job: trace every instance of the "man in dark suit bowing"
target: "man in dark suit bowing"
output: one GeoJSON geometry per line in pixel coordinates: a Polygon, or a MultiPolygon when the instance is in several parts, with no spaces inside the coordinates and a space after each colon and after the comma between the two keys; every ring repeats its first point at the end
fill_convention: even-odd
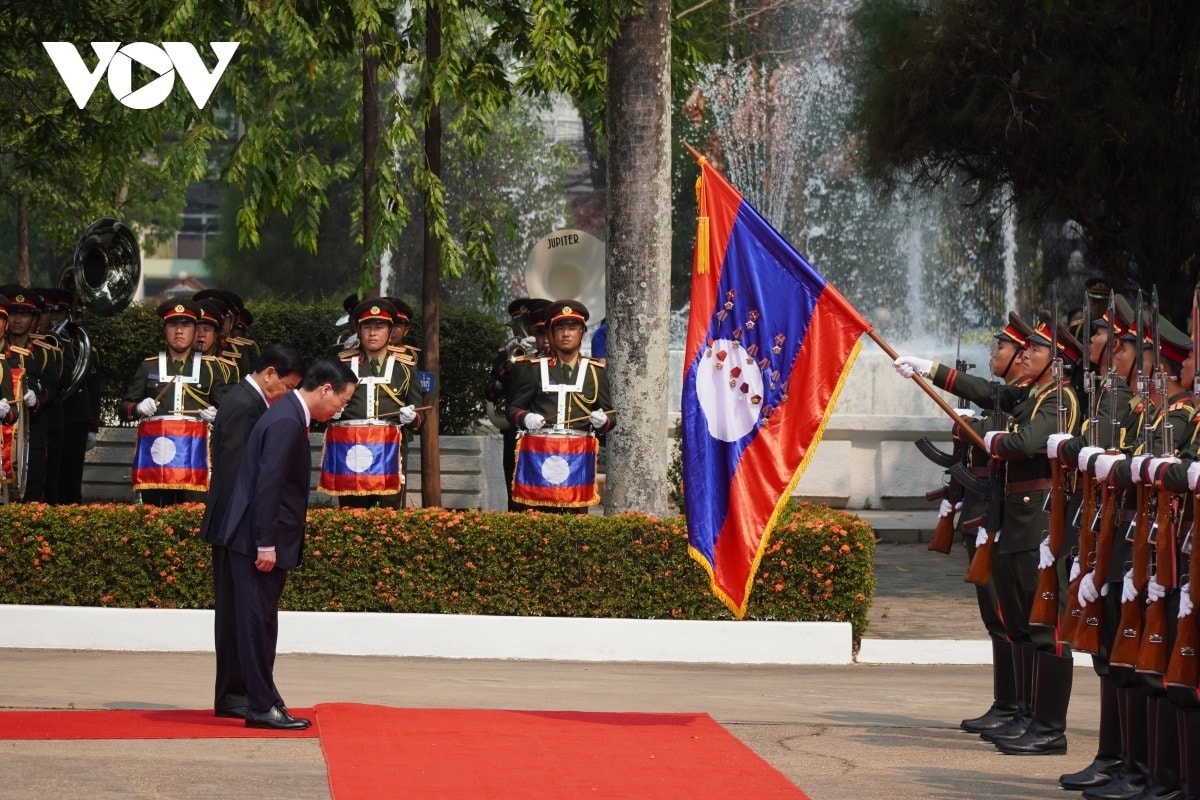
{"type": "Polygon", "coordinates": [[[309,720],[290,716],[273,679],[278,629],[278,605],[289,571],[297,567],[302,559],[311,470],[309,427],[312,422],[326,422],[342,410],[353,395],[357,380],[352,370],[340,361],[323,357],[310,366],[299,389],[284,395],[262,415],[251,432],[244,451],[235,486],[219,530],[218,543],[228,546],[233,582],[238,652],[244,678],[247,701],[246,727],[298,730],[309,727],[309,720]]]}
{"type": "Polygon", "coordinates": [[[200,536],[212,545],[212,558],[215,614],[214,629],[216,668],[214,712],[216,716],[244,718],[247,710],[246,690],[237,649],[236,605],[230,549],[218,543],[221,525],[235,486],[245,446],[255,425],[271,404],[300,385],[304,372],[304,364],[298,350],[287,345],[273,344],[261,352],[250,373],[227,391],[215,419],[210,436],[212,470],[200,536]]]}

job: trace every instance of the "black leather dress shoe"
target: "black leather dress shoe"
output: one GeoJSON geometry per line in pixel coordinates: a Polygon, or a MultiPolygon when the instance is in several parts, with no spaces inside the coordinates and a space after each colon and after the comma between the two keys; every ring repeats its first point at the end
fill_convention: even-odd
{"type": "Polygon", "coordinates": [[[1089,800],[1131,800],[1145,790],[1147,783],[1146,776],[1138,770],[1127,770],[1122,772],[1109,783],[1099,787],[1090,788],[1083,791],[1083,797],[1089,800]]]}
{"type": "Polygon", "coordinates": [[[1091,763],[1082,770],[1060,776],[1059,783],[1066,790],[1080,790],[1103,786],[1112,781],[1119,773],[1123,764],[1122,760],[1118,757],[1107,757],[1098,755],[1091,763]]]}
{"type": "Polygon", "coordinates": [[[248,706],[236,706],[232,707],[215,709],[214,716],[221,718],[232,718],[245,719],[248,711],[248,706]]]}
{"type": "Polygon", "coordinates": [[[249,728],[263,728],[281,730],[302,730],[310,727],[311,723],[309,719],[293,717],[282,706],[276,706],[265,712],[256,712],[248,710],[245,717],[245,725],[249,728]]]}

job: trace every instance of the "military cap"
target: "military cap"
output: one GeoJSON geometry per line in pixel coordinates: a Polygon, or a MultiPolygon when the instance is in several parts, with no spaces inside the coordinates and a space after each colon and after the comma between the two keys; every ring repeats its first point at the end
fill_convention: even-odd
{"type": "Polygon", "coordinates": [[[529,305],[530,298],[524,297],[519,297],[510,302],[507,307],[508,314],[515,319],[525,317],[531,312],[529,305]]]}
{"type": "Polygon", "coordinates": [[[235,325],[243,328],[248,328],[253,324],[254,318],[252,313],[247,308],[243,307],[238,310],[238,316],[235,322],[235,325]]]}
{"type": "Polygon", "coordinates": [[[371,320],[378,320],[386,322],[390,325],[394,324],[396,313],[394,306],[384,298],[377,298],[365,300],[357,304],[350,313],[350,319],[359,324],[371,320]]]}
{"type": "Polygon", "coordinates": [[[198,303],[202,301],[218,304],[219,308],[218,320],[223,321],[224,317],[230,314],[236,314],[239,307],[237,296],[224,290],[216,289],[207,289],[196,292],[191,298],[198,303]]]}
{"type": "Polygon", "coordinates": [[[41,299],[43,311],[47,311],[54,312],[67,310],[68,306],[63,304],[57,289],[48,287],[36,287],[30,291],[36,291],[41,299]]]}
{"type": "Polygon", "coordinates": [[[1100,318],[1092,322],[1096,328],[1112,328],[1112,333],[1119,338],[1136,339],[1134,320],[1134,311],[1125,298],[1119,295],[1113,295],[1116,314],[1116,320],[1110,320],[1108,311],[1100,318]]]}
{"type": "Polygon", "coordinates": [[[1029,328],[1024,322],[1015,312],[1010,312],[1008,324],[1002,329],[996,333],[994,338],[1004,341],[1008,341],[1014,344],[1019,348],[1024,348],[1026,345],[1029,328]]]}
{"type": "Polygon", "coordinates": [[[1159,316],[1158,323],[1159,347],[1161,356],[1179,365],[1183,364],[1191,355],[1193,344],[1190,338],[1163,316],[1159,316]]]}
{"type": "Polygon", "coordinates": [[[396,322],[403,322],[407,323],[411,321],[413,315],[412,308],[405,302],[399,298],[393,297],[380,298],[390,303],[396,311],[396,322]]]}
{"type": "Polygon", "coordinates": [[[548,323],[552,329],[558,322],[577,321],[586,324],[590,314],[587,309],[581,302],[574,300],[557,300],[552,301],[547,312],[548,323]]]}
{"type": "Polygon", "coordinates": [[[342,306],[345,312],[349,315],[360,302],[358,298],[357,294],[351,294],[343,299],[342,306]]]}
{"type": "Polygon", "coordinates": [[[225,313],[225,306],[214,297],[202,300],[196,303],[198,311],[197,324],[209,324],[217,328],[221,327],[223,317],[225,313]]]}
{"type": "Polygon", "coordinates": [[[1106,277],[1098,276],[1088,279],[1085,283],[1085,288],[1087,296],[1091,299],[1096,300],[1107,300],[1113,287],[1106,277]]]}
{"type": "Polygon", "coordinates": [[[4,295],[0,295],[0,318],[7,319],[9,314],[9,302],[8,297],[4,295]]]}
{"type": "Polygon", "coordinates": [[[8,284],[0,288],[0,293],[9,298],[9,313],[21,311],[32,313],[40,313],[42,306],[42,300],[40,294],[35,290],[16,284],[8,284]]]}
{"type": "Polygon", "coordinates": [[[1057,344],[1059,352],[1065,361],[1073,363],[1077,362],[1083,357],[1084,347],[1069,331],[1061,321],[1050,321],[1044,314],[1030,334],[1028,339],[1028,343],[1050,347],[1054,346],[1054,331],[1050,328],[1051,324],[1055,325],[1057,332],[1057,344]]]}
{"type": "Polygon", "coordinates": [[[157,312],[164,323],[171,321],[186,321],[195,322],[199,319],[200,311],[196,302],[186,298],[177,298],[166,301],[159,306],[157,312]]]}

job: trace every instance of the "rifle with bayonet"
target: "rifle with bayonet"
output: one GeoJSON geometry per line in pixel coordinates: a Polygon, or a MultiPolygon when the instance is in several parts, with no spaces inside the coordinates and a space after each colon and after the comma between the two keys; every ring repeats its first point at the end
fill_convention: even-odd
{"type": "MultiPolygon", "coordinates": [[[[1176,634],[1164,679],[1165,685],[1195,690],[1200,682],[1200,612],[1193,610],[1189,615],[1177,619],[1176,634]]],[[[1200,598],[1197,593],[1200,588],[1200,559],[1195,551],[1198,535],[1197,526],[1200,522],[1200,492],[1194,492],[1191,497],[1193,514],[1191,529],[1187,535],[1181,549],[1189,555],[1189,572],[1188,591],[1193,603],[1200,598]]],[[[1200,286],[1194,289],[1191,318],[1193,381],[1193,402],[1200,402],[1200,286]]]]}
{"type": "MultiPolygon", "coordinates": [[[[1132,534],[1132,549],[1131,562],[1127,564],[1127,571],[1132,570],[1133,599],[1121,603],[1121,615],[1109,660],[1111,665],[1136,668],[1143,641],[1146,621],[1143,611],[1143,603],[1150,575],[1150,562],[1152,557],[1155,525],[1151,523],[1150,488],[1135,476],[1136,496],[1136,508],[1132,534]]],[[[1142,301],[1139,293],[1137,312],[1138,319],[1137,364],[1138,372],[1137,391],[1143,413],[1141,444],[1143,453],[1154,454],[1154,417],[1151,411],[1151,376],[1140,371],[1143,355],[1142,301]]],[[[1160,366],[1158,353],[1154,352],[1154,371],[1156,375],[1160,366]]]]}
{"type": "MultiPolygon", "coordinates": [[[[930,551],[949,554],[952,548],[955,531],[955,515],[965,495],[965,488],[953,472],[948,472],[949,477],[946,487],[945,499],[950,508],[949,512],[939,518],[932,537],[927,548],[930,551]]],[[[964,462],[970,446],[956,432],[952,456],[954,464],[964,462]]],[[[956,351],[955,369],[960,372],[966,372],[974,366],[965,362],[961,357],[961,336],[960,334],[956,351]]],[[[960,396],[958,408],[963,409],[969,406],[968,400],[960,396]]],[[[918,441],[918,449],[922,446],[918,441]]]]}
{"type": "MultiPolygon", "coordinates": [[[[1057,628],[1059,623],[1059,584],[1057,560],[1062,549],[1066,524],[1066,493],[1063,467],[1058,459],[1049,459],[1051,474],[1051,486],[1049,500],[1048,545],[1056,562],[1038,572],[1038,581],[1030,611],[1029,624],[1057,628]]],[[[1050,320],[1052,348],[1051,371],[1057,405],[1056,432],[1060,434],[1068,432],[1068,409],[1064,406],[1063,393],[1063,383],[1065,379],[1065,366],[1058,344],[1058,325],[1056,293],[1052,292],[1050,301],[1051,311],[1050,320]]]]}
{"type": "MultiPolygon", "coordinates": [[[[1094,654],[1102,653],[1102,637],[1103,605],[1101,593],[1107,575],[1114,542],[1116,491],[1109,480],[1100,483],[1100,524],[1096,534],[1096,541],[1093,555],[1087,568],[1092,574],[1097,597],[1082,607],[1080,620],[1074,634],[1072,645],[1074,649],[1094,654]]],[[[1115,341],[1117,337],[1115,293],[1110,292],[1108,337],[1106,342],[1107,368],[1105,386],[1110,403],[1111,430],[1106,454],[1113,455],[1120,453],[1121,417],[1117,402],[1118,376],[1114,362],[1115,341]]],[[[1088,471],[1080,469],[1081,474],[1088,471]]]]}
{"type": "MultiPolygon", "coordinates": [[[[1078,566],[1078,575],[1069,581],[1066,610],[1060,626],[1059,640],[1069,642],[1073,640],[1074,633],[1082,619],[1082,608],[1078,601],[1078,592],[1080,584],[1094,555],[1096,525],[1098,521],[1095,485],[1086,471],[1080,471],[1078,475],[1081,503],[1076,515],[1076,526],[1079,532],[1077,545],[1073,553],[1074,559],[1078,566]]],[[[1098,446],[1098,394],[1096,382],[1097,374],[1092,370],[1090,351],[1085,352],[1082,361],[1082,388],[1087,397],[1087,416],[1085,438],[1087,446],[1098,446]]],[[[1089,299],[1085,292],[1083,341],[1090,341],[1092,324],[1089,299]]]]}

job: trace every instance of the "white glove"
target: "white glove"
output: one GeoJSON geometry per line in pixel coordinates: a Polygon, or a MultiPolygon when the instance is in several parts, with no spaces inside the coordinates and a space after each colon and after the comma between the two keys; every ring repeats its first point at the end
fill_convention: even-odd
{"type": "Polygon", "coordinates": [[[1103,453],[1097,456],[1093,466],[1095,477],[1098,481],[1106,482],[1113,466],[1117,462],[1125,459],[1125,455],[1120,453],[1114,454],[1103,453]]]}
{"type": "Polygon", "coordinates": [[[1181,586],[1179,608],[1177,616],[1181,619],[1191,614],[1194,609],[1190,594],[1190,583],[1185,583],[1181,586]]]}
{"type": "Polygon", "coordinates": [[[1130,468],[1132,479],[1135,484],[1139,484],[1143,482],[1142,478],[1143,466],[1144,462],[1153,458],[1153,455],[1144,454],[1133,456],[1130,462],[1130,468]]]}
{"type": "Polygon", "coordinates": [[[1080,564],[1078,556],[1075,556],[1072,560],[1071,570],[1070,568],[1068,583],[1073,582],[1078,578],[1081,571],[1080,564]]]}
{"type": "Polygon", "coordinates": [[[531,412],[525,415],[523,422],[525,428],[530,431],[534,431],[542,429],[545,425],[545,419],[543,415],[531,412]]]}
{"type": "Polygon", "coordinates": [[[138,403],[137,408],[139,415],[146,417],[154,416],[158,408],[158,403],[152,398],[146,398],[138,403]]]}
{"type": "Polygon", "coordinates": [[[215,419],[217,415],[217,408],[214,406],[208,406],[199,412],[199,415],[202,420],[208,423],[212,423],[215,419]]]}
{"type": "Polygon", "coordinates": [[[1081,581],[1077,596],[1077,599],[1080,606],[1086,606],[1097,600],[1101,596],[1095,585],[1095,572],[1091,570],[1081,581]]]}
{"type": "Polygon", "coordinates": [[[919,375],[923,377],[928,377],[932,369],[933,363],[931,360],[912,356],[900,356],[894,360],[893,365],[894,369],[903,378],[911,378],[915,375],[919,375]]]}
{"type": "Polygon", "coordinates": [[[1136,600],[1138,593],[1133,581],[1133,571],[1131,569],[1126,571],[1123,581],[1121,600],[1122,603],[1129,603],[1136,600]]]}
{"type": "Polygon", "coordinates": [[[974,418],[976,414],[975,410],[970,408],[955,408],[955,413],[960,417],[966,419],[974,418]]]}
{"type": "Polygon", "coordinates": [[[594,410],[589,417],[590,422],[593,428],[598,429],[604,427],[608,420],[608,416],[603,410],[594,410]]]}
{"type": "Polygon", "coordinates": [[[1200,477],[1200,460],[1196,460],[1190,465],[1187,471],[1187,479],[1189,488],[1192,492],[1196,490],[1197,482],[1200,477]]]}
{"type": "Polygon", "coordinates": [[[962,508],[962,502],[960,501],[955,504],[951,504],[948,500],[944,499],[940,502],[939,511],[939,518],[943,518],[949,516],[962,508]]]}
{"type": "Polygon", "coordinates": [[[1152,576],[1147,584],[1147,602],[1150,603],[1159,601],[1165,596],[1166,592],[1165,587],[1158,583],[1152,576]]]}
{"type": "Polygon", "coordinates": [[[997,544],[1000,540],[1002,532],[1002,530],[997,530],[994,535],[992,540],[993,544],[997,544]]]}
{"type": "Polygon", "coordinates": [[[1051,568],[1055,565],[1055,558],[1051,550],[1048,536],[1041,541],[1039,548],[1039,570],[1051,568]]]}
{"type": "Polygon", "coordinates": [[[85,447],[85,452],[93,450],[96,446],[97,442],[97,434],[93,432],[89,432],[87,435],[85,447]]]}
{"type": "Polygon", "coordinates": [[[10,403],[6,399],[0,398],[0,417],[6,417],[9,413],[11,409],[10,403]]]}
{"type": "Polygon", "coordinates": [[[986,528],[981,526],[977,530],[977,534],[975,542],[975,547],[978,548],[983,546],[987,543],[988,539],[986,528]]]}
{"type": "Polygon", "coordinates": [[[407,425],[411,423],[415,420],[417,415],[414,406],[410,404],[399,409],[397,415],[399,421],[401,425],[407,425]]]}
{"type": "Polygon", "coordinates": [[[533,353],[537,351],[537,341],[535,336],[529,336],[520,340],[520,344],[526,353],[533,353]]]}
{"type": "Polygon", "coordinates": [[[1078,469],[1083,472],[1088,472],[1088,465],[1092,458],[1105,452],[1104,448],[1089,446],[1085,446],[1079,451],[1077,462],[1078,469]]]}
{"type": "Polygon", "coordinates": [[[26,390],[23,396],[23,404],[28,407],[32,408],[36,406],[37,402],[37,397],[33,390],[26,390]]]}
{"type": "Polygon", "coordinates": [[[1162,469],[1171,464],[1180,463],[1180,459],[1173,456],[1167,457],[1152,457],[1146,468],[1147,475],[1153,480],[1160,474],[1162,469]]]}
{"type": "Polygon", "coordinates": [[[1073,438],[1072,434],[1064,433],[1054,433],[1048,437],[1046,445],[1047,457],[1056,460],[1059,456],[1059,452],[1063,443],[1073,438]]]}
{"type": "Polygon", "coordinates": [[[984,444],[989,454],[994,453],[994,446],[993,444],[997,437],[1004,435],[1005,431],[987,431],[984,435],[984,444]]]}

